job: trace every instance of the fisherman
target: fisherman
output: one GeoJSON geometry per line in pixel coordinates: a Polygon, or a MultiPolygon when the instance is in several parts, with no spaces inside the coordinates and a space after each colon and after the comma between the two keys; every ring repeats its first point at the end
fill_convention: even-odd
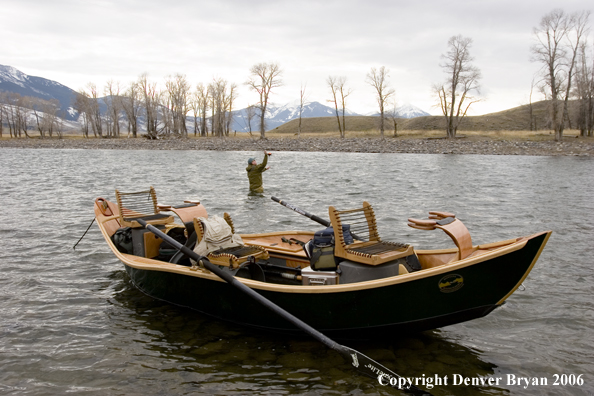
{"type": "Polygon", "coordinates": [[[259,166],[255,158],[249,158],[248,165],[246,169],[250,185],[250,192],[262,194],[264,190],[263,189],[262,173],[271,168],[266,166],[268,158],[272,153],[264,151],[265,155],[262,162],[259,166]]]}

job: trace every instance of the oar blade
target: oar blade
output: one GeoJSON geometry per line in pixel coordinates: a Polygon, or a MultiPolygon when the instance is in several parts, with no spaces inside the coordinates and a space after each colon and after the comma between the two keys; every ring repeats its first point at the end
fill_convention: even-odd
{"type": "Polygon", "coordinates": [[[376,379],[379,384],[392,387],[400,390],[404,392],[416,395],[426,395],[431,396],[431,393],[421,389],[412,384],[408,379],[399,375],[360,352],[345,346],[341,345],[339,351],[343,356],[349,360],[353,367],[363,374],[376,379]]]}

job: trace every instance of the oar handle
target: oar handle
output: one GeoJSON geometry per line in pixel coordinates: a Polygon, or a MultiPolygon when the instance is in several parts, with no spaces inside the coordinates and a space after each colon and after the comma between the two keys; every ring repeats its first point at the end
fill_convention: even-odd
{"type": "Polygon", "coordinates": [[[311,219],[324,226],[328,227],[332,226],[330,222],[319,217],[315,215],[309,213],[293,205],[288,202],[281,200],[273,196],[272,195],[271,199],[292,210],[302,215],[311,219]]]}

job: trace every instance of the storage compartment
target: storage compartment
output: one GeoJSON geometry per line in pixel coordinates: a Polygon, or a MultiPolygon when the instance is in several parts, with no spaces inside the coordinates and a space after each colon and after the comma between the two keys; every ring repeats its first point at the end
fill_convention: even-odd
{"type": "Polygon", "coordinates": [[[333,271],[315,271],[309,266],[301,270],[302,280],[303,285],[309,286],[310,285],[318,286],[329,285],[335,285],[339,283],[339,276],[337,272],[333,271]]]}
{"type": "Polygon", "coordinates": [[[358,263],[347,260],[340,262],[339,266],[340,278],[340,284],[354,283],[390,277],[399,275],[399,269],[401,264],[406,266],[406,258],[401,258],[390,262],[378,265],[370,265],[358,263]]]}
{"type": "MultiPolygon", "coordinates": [[[[132,234],[133,254],[137,256],[149,258],[153,258],[159,256],[159,248],[161,244],[162,239],[158,237],[150,231],[146,229],[142,228],[132,228],[132,234]]],[[[161,230],[164,230],[165,226],[157,226],[155,227],[161,230]]]]}

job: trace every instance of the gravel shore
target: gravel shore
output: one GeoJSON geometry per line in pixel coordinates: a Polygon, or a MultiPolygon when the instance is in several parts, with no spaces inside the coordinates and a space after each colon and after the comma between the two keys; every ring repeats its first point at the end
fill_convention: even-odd
{"type": "Polygon", "coordinates": [[[271,151],[332,152],[381,153],[457,154],[558,156],[562,155],[585,156],[594,156],[594,138],[565,138],[561,143],[550,140],[535,141],[527,140],[502,140],[486,139],[482,140],[458,138],[454,139],[436,139],[388,138],[384,139],[359,137],[355,138],[316,137],[312,138],[274,137],[263,140],[231,137],[225,138],[206,137],[202,138],[154,140],[140,138],[98,139],[94,138],[84,139],[42,139],[36,138],[0,139],[0,147],[5,148],[68,149],[105,149],[128,150],[199,150],[222,151],[259,151],[265,149],[271,151]]]}

